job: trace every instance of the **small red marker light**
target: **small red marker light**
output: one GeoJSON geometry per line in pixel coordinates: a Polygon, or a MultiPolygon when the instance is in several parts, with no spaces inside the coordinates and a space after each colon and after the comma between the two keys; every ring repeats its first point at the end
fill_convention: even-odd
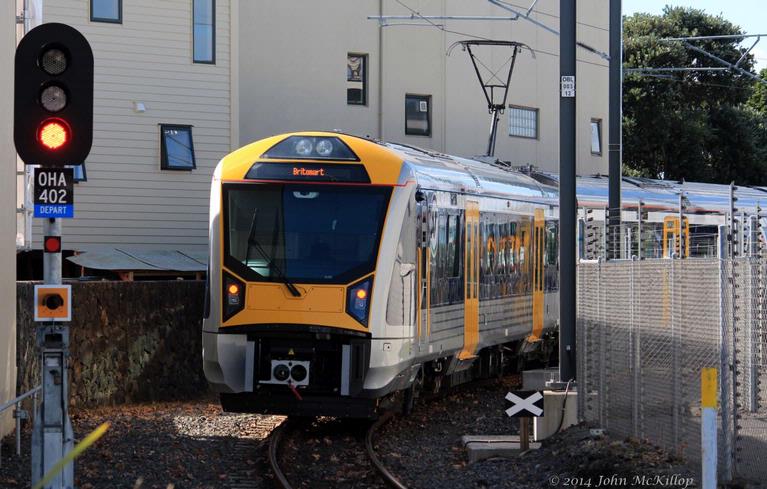
{"type": "Polygon", "coordinates": [[[367,293],[366,290],[362,289],[358,289],[356,293],[356,297],[361,300],[363,300],[367,297],[367,293]]]}
{"type": "Polygon", "coordinates": [[[49,119],[42,124],[38,133],[38,139],[41,144],[48,149],[53,150],[57,150],[67,143],[69,139],[69,130],[67,126],[63,121],[56,119],[49,119]]]}
{"type": "Polygon", "coordinates": [[[234,295],[238,294],[239,290],[239,286],[236,284],[231,284],[228,288],[228,290],[229,294],[234,295]]]}
{"type": "Polygon", "coordinates": [[[44,239],[44,251],[47,253],[57,253],[61,252],[61,237],[57,236],[46,236],[44,239]]]}

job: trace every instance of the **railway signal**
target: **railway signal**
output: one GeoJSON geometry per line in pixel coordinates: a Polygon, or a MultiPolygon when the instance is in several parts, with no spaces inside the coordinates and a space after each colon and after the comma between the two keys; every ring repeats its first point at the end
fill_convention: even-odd
{"type": "Polygon", "coordinates": [[[93,124],[93,55],[88,41],[75,29],[65,24],[49,23],[38,26],[27,33],[18,45],[15,58],[14,139],[18,154],[26,164],[59,167],[83,162],[91,149],[93,124]]]}
{"type": "Polygon", "coordinates": [[[92,145],[93,121],[93,55],[89,43],[79,31],[65,24],[49,23],[38,26],[26,34],[17,47],[15,59],[14,140],[17,152],[26,165],[39,165],[34,172],[34,217],[43,218],[44,284],[35,286],[34,320],[41,323],[37,335],[41,358],[41,376],[43,388],[43,402],[37,408],[32,439],[32,484],[47,480],[45,488],[62,489],[74,487],[74,468],[71,462],[60,467],[58,463],[73,447],[74,436],[68,414],[67,359],[69,355],[69,329],[65,323],[72,320],[72,297],[70,285],[62,285],[61,217],[73,218],[73,170],[63,166],[80,164],[86,160],[92,145]]]}

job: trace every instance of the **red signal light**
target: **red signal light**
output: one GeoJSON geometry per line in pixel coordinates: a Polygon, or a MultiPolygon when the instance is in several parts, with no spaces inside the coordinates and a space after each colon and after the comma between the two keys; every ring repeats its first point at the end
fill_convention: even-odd
{"type": "Polygon", "coordinates": [[[63,120],[57,119],[48,119],[42,123],[38,132],[38,140],[47,150],[57,150],[66,144],[70,138],[70,133],[68,125],[63,120]]]}
{"type": "Polygon", "coordinates": [[[47,253],[57,253],[61,252],[61,236],[46,236],[44,239],[44,251],[47,253]]]}

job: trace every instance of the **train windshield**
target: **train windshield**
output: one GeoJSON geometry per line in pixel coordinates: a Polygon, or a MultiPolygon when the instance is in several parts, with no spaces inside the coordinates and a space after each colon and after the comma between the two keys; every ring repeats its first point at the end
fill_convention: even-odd
{"type": "Polygon", "coordinates": [[[248,184],[224,186],[225,261],[227,266],[247,279],[253,281],[321,283],[346,283],[373,271],[391,189],[385,187],[290,184],[248,184]]]}

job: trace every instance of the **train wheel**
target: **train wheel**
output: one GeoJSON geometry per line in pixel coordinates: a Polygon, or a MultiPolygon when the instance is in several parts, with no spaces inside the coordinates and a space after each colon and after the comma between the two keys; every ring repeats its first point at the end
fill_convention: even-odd
{"type": "Polygon", "coordinates": [[[424,377],[425,377],[423,368],[421,368],[412,383],[411,386],[405,389],[403,397],[403,414],[406,416],[412,413],[417,398],[419,397],[424,385],[424,377]]]}
{"type": "Polygon", "coordinates": [[[403,415],[407,416],[411,414],[413,410],[415,403],[415,389],[414,385],[412,385],[404,390],[403,401],[403,415]]]}

